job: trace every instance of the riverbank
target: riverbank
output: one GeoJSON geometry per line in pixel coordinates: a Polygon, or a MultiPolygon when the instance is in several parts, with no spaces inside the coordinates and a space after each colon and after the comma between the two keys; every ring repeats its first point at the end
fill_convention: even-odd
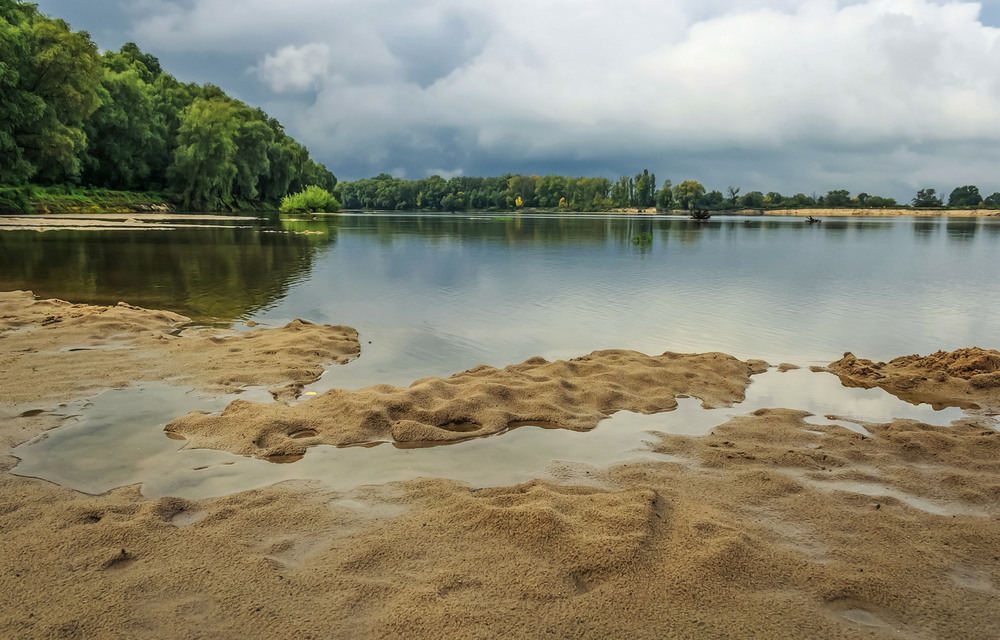
{"type": "MultiPolygon", "coordinates": [[[[0,299],[0,529],[0,627],[9,636],[326,638],[662,637],[666,630],[680,637],[997,637],[1000,581],[1000,433],[970,418],[946,427],[901,420],[864,426],[865,434],[839,426],[810,424],[795,407],[765,409],[733,417],[704,437],[651,434],[656,459],[630,460],[605,469],[560,463],[553,480],[483,488],[435,478],[368,486],[344,493],[297,481],[207,500],[144,499],[134,486],[91,497],[42,481],[14,476],[11,447],[72,419],[59,405],[109,387],[156,379],[213,393],[241,385],[268,385],[281,401],[270,404],[238,402],[219,417],[240,415],[260,428],[247,435],[220,427],[215,447],[235,449],[313,428],[318,435],[292,441],[318,447],[327,421],[350,402],[358,422],[331,427],[378,440],[409,433],[422,441],[516,418],[551,419],[555,427],[590,428],[596,411],[666,409],[689,394],[711,405],[736,403],[764,364],[719,354],[650,356],[615,350],[552,363],[537,358],[502,370],[483,368],[400,387],[375,387],[346,398],[337,391],[295,405],[295,394],[323,368],[357,356],[356,335],[346,328],[299,324],[240,333],[177,331],[187,320],[170,312],[71,304],[7,292],[0,299]]],[[[984,413],[1000,410],[996,351],[963,351],[878,364],[847,356],[830,367],[849,384],[878,386],[946,403],[978,404],[984,413]]],[[[489,438],[502,447],[506,433],[489,438]]]]}
{"type": "MultiPolygon", "coordinates": [[[[42,187],[38,186],[22,187],[0,187],[0,221],[5,216],[40,216],[70,214],[129,214],[174,213],[182,210],[182,202],[176,194],[161,192],[120,191],[105,189],[93,189],[65,186],[42,187]]],[[[257,201],[235,200],[228,205],[231,212],[273,212],[277,210],[277,206],[257,201]]]]}

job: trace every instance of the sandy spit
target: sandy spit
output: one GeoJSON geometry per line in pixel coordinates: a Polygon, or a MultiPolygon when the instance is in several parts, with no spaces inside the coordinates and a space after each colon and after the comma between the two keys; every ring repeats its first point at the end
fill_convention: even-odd
{"type": "Polygon", "coordinates": [[[115,306],[78,305],[59,300],[36,300],[31,291],[0,292],[0,403],[16,405],[82,397],[107,388],[121,388],[139,381],[162,380],[207,391],[234,391],[246,385],[293,385],[280,392],[287,395],[318,378],[328,364],[347,362],[357,357],[361,350],[356,331],[347,327],[314,324],[298,319],[283,327],[240,332],[206,328],[183,328],[191,320],[173,312],[148,310],[122,303],[115,306]]]}
{"type": "Polygon", "coordinates": [[[838,375],[845,386],[868,388],[879,387],[906,401],[913,403],[925,402],[939,409],[948,406],[975,408],[994,413],[1000,412],[1000,351],[975,348],[967,348],[949,352],[940,351],[926,356],[913,355],[896,358],[886,363],[857,358],[853,353],[845,352],[844,357],[828,366],[828,370],[838,375]]]}
{"type": "MultiPolygon", "coordinates": [[[[42,409],[107,383],[99,367],[59,366],[21,386],[40,385],[39,391],[12,390],[6,378],[0,411],[0,638],[734,638],[997,638],[1000,632],[1000,432],[967,421],[943,428],[903,420],[865,426],[869,434],[807,423],[803,411],[774,408],[734,417],[702,439],[661,434],[653,448],[670,458],[627,462],[605,470],[564,465],[567,480],[482,489],[435,478],[370,487],[339,495],[298,481],[210,500],[144,500],[134,486],[91,497],[41,481],[12,475],[9,447],[54,422],[42,409]]],[[[752,366],[718,354],[669,358],[670,380],[654,376],[659,359],[628,352],[600,352],[575,365],[589,375],[565,376],[570,364],[532,361],[503,370],[477,369],[445,380],[414,383],[442,389],[456,379],[524,384],[511,396],[601,377],[624,386],[620,398],[649,396],[651,404],[687,388],[710,404],[737,401],[752,366]]],[[[162,369],[124,362],[143,359],[156,335],[184,320],[174,314],[121,307],[83,307],[16,294],[0,295],[0,358],[43,357],[61,330],[142,346],[116,352],[117,366],[173,375],[188,352],[149,348],[162,369]],[[108,336],[106,320],[121,315],[118,327],[108,336]]],[[[600,402],[567,390],[582,422],[600,402]]],[[[191,383],[217,387],[219,372],[191,375],[191,383]]],[[[280,349],[263,360],[288,358],[280,349]]],[[[25,376],[31,366],[14,359],[25,376]]]]}
{"type": "Polygon", "coordinates": [[[191,447],[221,449],[244,455],[262,457],[296,455],[317,444],[348,445],[377,442],[420,443],[467,439],[495,434],[524,423],[579,430],[593,429],[601,419],[620,409],[650,414],[676,408],[676,396],[700,398],[706,407],[727,406],[742,400],[751,374],[768,368],[762,361],[743,362],[722,353],[686,354],[666,353],[653,357],[632,351],[605,350],[567,361],[549,362],[540,357],[503,369],[481,366],[446,379],[429,378],[416,381],[408,388],[380,385],[358,390],[333,389],[314,399],[291,407],[236,399],[219,416],[196,412],[167,424],[166,431],[189,438],[191,447]]]}

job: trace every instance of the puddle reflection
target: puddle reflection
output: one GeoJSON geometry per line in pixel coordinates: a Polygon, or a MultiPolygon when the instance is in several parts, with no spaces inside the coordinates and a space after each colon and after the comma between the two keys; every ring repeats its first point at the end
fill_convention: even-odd
{"type": "MultiPolygon", "coordinates": [[[[174,496],[192,499],[219,496],[290,480],[316,480],[337,491],[348,491],[360,486],[425,477],[443,477],[462,481],[474,487],[509,485],[543,476],[558,461],[603,467],[640,456],[667,459],[648,450],[651,430],[680,435],[703,435],[732,417],[763,408],[787,407],[811,412],[813,424],[836,424],[862,432],[863,428],[852,422],[825,418],[834,415],[851,420],[883,422],[898,416],[944,426],[966,415],[956,407],[935,412],[929,405],[910,405],[878,389],[843,388],[836,376],[804,370],[771,371],[754,377],[744,402],[731,408],[704,410],[696,398],[679,398],[677,410],[650,415],[620,411],[587,433],[555,428],[550,424],[521,423],[501,435],[438,446],[406,447],[376,445],[340,448],[326,445],[311,447],[304,456],[286,456],[279,460],[257,460],[210,449],[182,449],[183,443],[161,430],[173,418],[193,410],[220,411],[233,397],[207,399],[173,386],[152,383],[121,390],[109,390],[67,411],[81,416],[77,422],[53,430],[13,450],[21,461],[13,473],[40,478],[95,495],[125,485],[140,484],[146,498],[174,496]]],[[[240,396],[264,395],[262,390],[240,396]]]]}

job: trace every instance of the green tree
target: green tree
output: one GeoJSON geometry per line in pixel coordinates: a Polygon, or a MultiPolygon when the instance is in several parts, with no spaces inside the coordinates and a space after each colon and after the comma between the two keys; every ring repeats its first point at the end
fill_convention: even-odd
{"type": "Polygon", "coordinates": [[[157,96],[152,86],[143,80],[139,70],[127,68],[119,72],[106,69],[102,86],[105,96],[101,105],[85,125],[88,143],[83,159],[84,169],[83,178],[86,183],[123,190],[148,190],[151,186],[151,178],[158,167],[162,167],[167,150],[167,127],[156,104],[157,96]]]}
{"type": "Polygon", "coordinates": [[[80,156],[87,143],[82,123],[100,106],[99,91],[103,70],[97,49],[86,32],[72,32],[64,21],[50,19],[38,13],[35,5],[7,0],[0,0],[0,105],[0,175],[4,182],[21,183],[29,179],[51,182],[77,178],[80,170],[80,156]]]}
{"type": "Polygon", "coordinates": [[[958,187],[953,190],[949,196],[948,207],[976,208],[981,204],[982,198],[977,187],[973,185],[965,185],[967,186],[958,187]]]}
{"type": "Polygon", "coordinates": [[[238,171],[234,159],[237,150],[235,139],[238,127],[231,104],[223,99],[207,100],[198,97],[181,115],[178,136],[178,146],[174,153],[170,174],[174,189],[181,194],[186,208],[216,210],[229,205],[232,199],[233,181],[238,171]]]}
{"type": "Polygon", "coordinates": [[[992,208],[996,208],[1000,207],[1000,192],[996,192],[986,197],[983,202],[987,206],[992,208]]]}
{"type": "MultiPolygon", "coordinates": [[[[267,124],[268,116],[260,109],[252,109],[241,103],[234,103],[232,116],[238,121],[233,140],[236,147],[232,160],[236,169],[233,185],[233,193],[236,197],[252,201],[262,199],[262,190],[270,172],[271,166],[268,152],[274,143],[274,130],[267,124]]],[[[326,185],[317,185],[314,176],[307,176],[304,181],[324,189],[326,185]]]]}
{"type": "Polygon", "coordinates": [[[642,173],[635,176],[634,181],[634,192],[631,205],[640,208],[647,208],[655,205],[656,195],[656,180],[655,175],[644,169],[642,173]]]}
{"type": "Polygon", "coordinates": [[[940,197],[937,196],[934,188],[927,188],[925,189],[920,189],[912,201],[912,205],[915,207],[939,207],[943,206],[943,202],[940,197]]]}
{"type": "Polygon", "coordinates": [[[727,189],[727,192],[730,205],[735,209],[738,205],[738,195],[741,189],[740,187],[729,186],[727,189]]]}
{"type": "Polygon", "coordinates": [[[670,180],[666,180],[656,195],[656,205],[659,210],[668,210],[672,209],[674,203],[673,198],[672,185],[670,180]]]}
{"type": "Polygon", "coordinates": [[[817,203],[815,198],[802,193],[798,193],[793,196],[783,199],[782,205],[794,208],[803,208],[814,207],[817,203]]]}
{"type": "Polygon", "coordinates": [[[868,197],[866,201],[866,206],[870,208],[885,208],[898,206],[898,203],[892,198],[888,198],[874,195],[868,197]]]}
{"type": "Polygon", "coordinates": [[[706,194],[705,187],[695,180],[685,180],[685,181],[673,187],[673,199],[677,206],[688,211],[699,200],[706,194]]]}
{"type": "Polygon", "coordinates": [[[704,195],[702,198],[698,199],[698,208],[701,208],[713,210],[720,210],[726,208],[726,202],[724,194],[716,189],[704,195]]]}
{"type": "Polygon", "coordinates": [[[743,207],[749,209],[762,209],[765,205],[765,197],[763,193],[759,191],[751,191],[744,195],[741,200],[743,207]]]}
{"type": "Polygon", "coordinates": [[[610,198],[616,207],[626,207],[631,206],[635,199],[635,184],[634,179],[627,176],[621,176],[617,182],[613,184],[611,189],[610,198]]]}
{"type": "Polygon", "coordinates": [[[824,200],[825,205],[832,208],[840,208],[849,207],[851,202],[850,195],[848,190],[830,190],[824,200]]]}

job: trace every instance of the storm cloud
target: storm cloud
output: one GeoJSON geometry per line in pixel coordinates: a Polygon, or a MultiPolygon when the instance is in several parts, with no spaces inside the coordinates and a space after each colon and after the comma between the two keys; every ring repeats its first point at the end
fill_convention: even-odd
{"type": "Polygon", "coordinates": [[[649,167],[662,179],[697,178],[713,189],[738,184],[745,190],[816,191],[843,188],[909,199],[916,188],[978,184],[985,193],[1000,190],[997,145],[1000,129],[1000,30],[992,26],[998,3],[934,2],[926,0],[806,1],[637,0],[624,5],[603,0],[457,0],[287,1],[157,0],[79,3],[49,0],[41,8],[93,33],[101,47],[113,48],[130,39],[157,56],[181,79],[216,83],[231,94],[264,107],[343,180],[388,172],[411,178],[429,174],[560,173],[615,176],[649,167]]]}

